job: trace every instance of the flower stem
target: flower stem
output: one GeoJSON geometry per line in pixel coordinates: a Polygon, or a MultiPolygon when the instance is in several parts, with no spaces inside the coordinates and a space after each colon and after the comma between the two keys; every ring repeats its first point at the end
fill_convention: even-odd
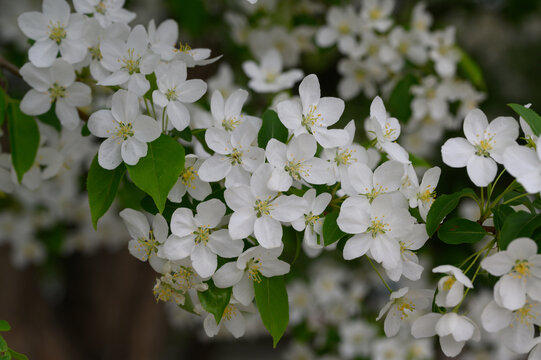
{"type": "Polygon", "coordinates": [[[375,271],[383,283],[390,293],[394,292],[392,290],[386,282],[378,270],[375,265],[372,261],[367,255],[366,257],[371,265],[372,267],[375,271]]]}

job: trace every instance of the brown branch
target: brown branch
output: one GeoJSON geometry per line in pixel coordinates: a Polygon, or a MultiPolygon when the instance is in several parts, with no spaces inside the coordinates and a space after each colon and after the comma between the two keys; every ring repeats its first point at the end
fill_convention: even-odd
{"type": "Polygon", "coordinates": [[[7,70],[13,74],[19,77],[21,77],[21,75],[18,67],[0,56],[0,68],[3,68],[7,70]]]}

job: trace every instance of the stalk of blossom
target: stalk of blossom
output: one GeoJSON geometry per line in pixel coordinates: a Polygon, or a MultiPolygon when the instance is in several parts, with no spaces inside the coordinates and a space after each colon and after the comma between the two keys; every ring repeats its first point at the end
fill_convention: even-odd
{"type": "Polygon", "coordinates": [[[387,337],[391,337],[396,335],[400,329],[402,321],[417,310],[424,310],[430,306],[433,295],[433,290],[409,290],[409,287],[404,287],[390,294],[390,300],[380,311],[376,321],[378,321],[386,314],[387,314],[384,321],[384,332],[387,337]]]}
{"type": "Polygon", "coordinates": [[[501,306],[496,302],[492,301],[486,306],[481,315],[482,326],[489,332],[499,332],[501,340],[507,348],[516,353],[526,353],[532,348],[534,341],[535,330],[534,326],[541,326],[541,303],[528,299],[523,307],[513,311],[501,306]]]}
{"type": "Polygon", "coordinates": [[[184,130],[190,124],[190,114],[184,103],[192,103],[200,99],[206,91],[207,85],[203,80],[197,79],[186,80],[187,74],[186,65],[182,62],[178,61],[174,61],[167,64],[160,64],[155,71],[158,89],[153,91],[152,96],[154,103],[165,109],[168,118],[176,129],[180,131],[184,130]]]}
{"type": "Polygon", "coordinates": [[[408,234],[404,236],[399,240],[400,250],[400,261],[392,268],[385,268],[387,276],[393,281],[398,281],[402,275],[408,279],[414,281],[419,280],[424,269],[419,263],[418,257],[413,251],[418,250],[425,244],[429,237],[426,231],[426,224],[413,224],[413,225],[408,234]]]}
{"type": "Polygon", "coordinates": [[[131,31],[126,42],[119,39],[106,39],[100,43],[100,50],[103,57],[101,61],[104,68],[111,72],[111,74],[98,82],[98,85],[109,86],[113,86],[117,85],[125,87],[139,96],[143,96],[150,88],[150,84],[145,75],[152,73],[159,60],[159,56],[148,51],[148,36],[145,28],[141,25],[137,25],[131,31]]]}
{"type": "Polygon", "coordinates": [[[327,129],[327,127],[333,125],[338,121],[344,110],[344,101],[338,98],[330,97],[325,97],[321,98],[319,80],[315,74],[310,74],[304,78],[299,87],[299,93],[301,101],[295,100],[287,100],[280,102],[277,106],[278,115],[282,123],[297,136],[304,133],[308,133],[313,134],[317,142],[324,148],[330,148],[344,145],[348,140],[348,135],[346,131],[342,129],[327,129]]]}
{"type": "Polygon", "coordinates": [[[255,125],[258,130],[261,126],[261,120],[255,117],[242,114],[242,108],[248,97],[248,92],[243,89],[237,89],[228,96],[227,100],[225,100],[220,90],[215,90],[212,95],[211,100],[211,113],[215,123],[214,126],[218,128],[222,128],[230,133],[232,131],[238,126],[242,124],[247,120],[255,125]]]}
{"type": "Polygon", "coordinates": [[[426,222],[426,217],[434,200],[436,195],[435,190],[441,174],[441,169],[438,167],[433,167],[426,171],[420,185],[419,185],[417,176],[412,165],[410,164],[407,169],[407,173],[402,181],[401,190],[404,195],[408,198],[410,207],[413,208],[418,207],[422,219],[426,222]]]}
{"type": "Polygon", "coordinates": [[[74,0],[73,2],[76,12],[83,14],[88,14],[95,18],[104,29],[114,23],[126,24],[130,22],[135,18],[136,14],[123,8],[125,0],[74,0]]]}
{"type": "Polygon", "coordinates": [[[98,137],[107,138],[100,146],[98,153],[98,159],[99,165],[105,169],[114,169],[123,161],[129,165],[133,165],[137,164],[140,158],[146,156],[148,148],[147,143],[157,139],[160,135],[161,129],[157,122],[152,118],[148,116],[140,114],[138,98],[136,94],[123,90],[118,90],[112,97],[112,110],[99,110],[91,115],[88,122],[88,127],[91,133],[98,137]]]}
{"type": "Polygon", "coordinates": [[[383,194],[388,194],[394,192],[399,189],[402,177],[404,173],[404,165],[399,162],[390,160],[382,164],[372,172],[372,170],[366,165],[362,163],[356,163],[351,165],[348,170],[348,173],[352,190],[354,190],[347,195],[362,195],[371,201],[383,194]]]}
{"type": "Polygon", "coordinates": [[[30,62],[35,66],[41,68],[46,68],[51,66],[54,62],[59,51],[63,59],[72,64],[78,63],[83,60],[87,53],[87,47],[82,38],[84,34],[84,27],[86,19],[83,15],[77,14],[70,14],[70,6],[65,0],[44,0],[42,4],[42,13],[36,12],[26,12],[19,16],[17,20],[19,27],[24,34],[35,42],[29,50],[28,54],[30,62]]]}
{"type": "Polygon", "coordinates": [[[517,238],[510,243],[506,250],[497,253],[486,258],[481,262],[481,266],[491,274],[495,276],[501,276],[494,288],[494,297],[498,305],[502,306],[510,310],[517,310],[523,307],[526,302],[526,295],[536,301],[541,301],[541,255],[537,254],[538,247],[534,241],[528,238],[517,238]]]}
{"type": "Polygon", "coordinates": [[[282,246],[271,249],[266,249],[260,246],[256,246],[248,249],[238,257],[237,261],[224,264],[212,277],[216,286],[220,288],[226,288],[233,287],[232,291],[234,298],[244,305],[249,305],[254,298],[254,293],[253,282],[261,282],[261,275],[268,278],[286,274],[290,271],[290,265],[277,257],[282,253],[283,248],[282,246]]]}
{"type": "Polygon", "coordinates": [[[157,254],[159,246],[163,244],[167,238],[168,234],[168,226],[164,217],[160,213],[156,214],[152,222],[152,229],[150,228],[148,220],[143,213],[128,208],[121,211],[119,215],[123,219],[125,224],[132,239],[128,242],[128,247],[130,254],[142,261],[146,261],[157,254]]]}
{"type": "Polygon", "coordinates": [[[331,194],[327,193],[323,193],[317,196],[316,195],[316,190],[312,188],[308,190],[304,193],[303,198],[306,201],[307,205],[303,215],[291,222],[291,224],[295,230],[300,232],[304,231],[304,244],[310,248],[316,249],[320,249],[323,247],[322,228],[324,219],[321,215],[325,209],[326,209],[332,198],[331,194]]]}
{"type": "Polygon", "coordinates": [[[74,129],[80,124],[80,119],[76,107],[86,106],[90,104],[91,100],[91,92],[90,87],[80,82],[75,81],[76,76],[72,65],[61,59],[56,59],[49,68],[39,68],[30,63],[25,64],[20,71],[21,75],[25,81],[34,88],[26,93],[21,102],[20,106],[22,111],[29,115],[39,115],[47,112],[53,103],[55,103],[55,112],[59,120],[63,126],[70,130],[74,129]]]}
{"type": "Polygon", "coordinates": [[[233,239],[243,239],[254,233],[255,237],[261,246],[268,249],[282,246],[282,229],[281,222],[291,222],[302,216],[307,205],[305,200],[295,195],[278,195],[278,193],[267,188],[267,181],[273,171],[269,164],[262,164],[253,174],[250,180],[250,185],[240,185],[226,188],[224,196],[228,206],[234,211],[229,221],[229,233],[233,239]]]}
{"type": "Polygon", "coordinates": [[[255,91],[261,93],[274,93],[282,90],[289,89],[304,76],[302,70],[294,69],[282,73],[283,69],[282,59],[280,53],[275,49],[270,49],[261,59],[261,65],[259,66],[253,61],[247,61],[242,64],[243,70],[250,79],[248,86],[255,91]]]}
{"type": "Polygon", "coordinates": [[[290,188],[294,181],[305,181],[311,184],[324,184],[330,182],[332,178],[327,162],[320,158],[314,157],[317,149],[317,145],[313,136],[309,134],[301,134],[290,141],[287,145],[275,139],[270,139],[268,143],[265,151],[268,162],[273,166],[272,175],[268,180],[267,185],[271,190],[285,192],[290,188]]]}
{"type": "Polygon", "coordinates": [[[453,357],[459,354],[466,342],[471,339],[475,341],[480,341],[480,332],[478,327],[472,320],[465,316],[461,316],[454,312],[450,312],[443,315],[439,313],[430,313],[422,316],[416,319],[412,326],[411,333],[416,338],[423,338],[438,335],[441,348],[444,354],[449,357],[453,357]]]}
{"type": "Polygon", "coordinates": [[[232,300],[226,307],[222,316],[221,320],[218,325],[213,314],[208,314],[203,321],[203,327],[205,332],[208,337],[213,337],[218,334],[223,324],[228,331],[236,338],[240,338],[245,334],[246,328],[246,322],[241,310],[248,311],[253,311],[252,308],[247,308],[232,299],[232,300]]]}
{"type": "Polygon", "coordinates": [[[198,173],[199,168],[203,162],[203,159],[198,159],[194,154],[188,154],[185,158],[184,168],[179,178],[168,194],[168,199],[173,202],[180,203],[186,192],[193,198],[200,201],[204,200],[212,191],[210,184],[200,179],[198,173]]]}
{"type": "Polygon", "coordinates": [[[467,167],[467,172],[469,177],[476,186],[483,187],[488,185],[495,178],[497,171],[497,163],[502,163],[505,149],[510,146],[516,144],[515,140],[518,136],[518,125],[515,119],[508,117],[499,117],[495,119],[489,124],[486,116],[480,109],[474,109],[468,113],[464,121],[463,127],[466,138],[453,138],[446,141],[441,150],[444,163],[455,168],[467,167]]]}
{"type": "Polygon", "coordinates": [[[438,292],[435,299],[436,304],[441,307],[453,307],[457,305],[462,301],[464,293],[464,287],[473,288],[473,285],[469,278],[459,269],[450,265],[443,265],[433,268],[432,273],[445,273],[449,275],[440,279],[438,283],[438,292]]]}
{"type": "Polygon", "coordinates": [[[516,145],[509,146],[505,151],[503,157],[503,163],[507,171],[516,178],[519,183],[524,187],[527,192],[532,193],[537,193],[541,192],[541,141],[537,140],[536,149],[528,147],[516,145]]]}
{"type": "Polygon", "coordinates": [[[240,240],[232,240],[226,229],[215,230],[221,222],[226,210],[225,206],[219,199],[213,199],[200,203],[196,208],[195,217],[189,208],[178,208],[173,214],[171,220],[171,230],[172,234],[163,245],[162,253],[165,258],[174,261],[190,257],[194,270],[203,278],[208,278],[215,273],[217,266],[217,256],[228,258],[236,257],[242,253],[244,243],[240,240]]]}
{"type": "Polygon", "coordinates": [[[246,122],[237,127],[230,133],[220,128],[208,128],[205,134],[205,139],[209,148],[216,152],[215,154],[204,161],[199,170],[199,175],[202,181],[215,182],[220,180],[226,178],[225,186],[228,187],[248,183],[250,173],[254,172],[264,161],[264,150],[251,144],[257,139],[258,130],[251,122],[246,122]]]}

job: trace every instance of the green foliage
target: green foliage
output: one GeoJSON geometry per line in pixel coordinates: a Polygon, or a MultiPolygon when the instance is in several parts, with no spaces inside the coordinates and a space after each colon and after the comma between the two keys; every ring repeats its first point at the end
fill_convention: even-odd
{"type": "Polygon", "coordinates": [[[41,122],[48,125],[52,126],[54,128],[59,132],[60,132],[62,127],[60,122],[53,107],[52,107],[45,113],[37,116],[40,121],[41,122]]]}
{"type": "Polygon", "coordinates": [[[519,211],[506,217],[500,233],[499,242],[499,248],[504,251],[511,242],[515,239],[521,237],[531,237],[537,229],[541,228],[541,214],[533,214],[523,211],[519,211]]]}
{"type": "Polygon", "coordinates": [[[541,116],[536,113],[533,109],[524,107],[524,106],[518,104],[512,103],[508,104],[514,111],[526,121],[535,135],[538,136],[541,134],[541,116]]]}
{"type": "Polygon", "coordinates": [[[445,217],[455,209],[458,205],[461,198],[465,197],[469,197],[476,199],[475,193],[471,188],[467,188],[455,193],[446,195],[442,195],[436,198],[429,211],[427,215],[426,227],[428,235],[431,236],[435,233],[438,227],[445,217]]]}
{"type": "Polygon", "coordinates": [[[93,226],[97,229],[97,222],[107,211],[115,198],[121,180],[126,170],[122,165],[113,170],[106,170],[101,167],[98,162],[98,155],[96,155],[93,160],[90,167],[87,178],[87,188],[89,203],[93,226]]]}
{"type": "Polygon", "coordinates": [[[471,81],[476,88],[481,90],[485,90],[486,86],[481,69],[479,65],[463,50],[459,49],[461,56],[459,63],[457,64],[457,68],[460,75],[466,79],[471,81]]]}
{"type": "Polygon", "coordinates": [[[200,35],[208,27],[209,23],[208,19],[209,15],[207,11],[203,0],[193,0],[185,1],[169,0],[168,3],[172,13],[181,26],[182,30],[187,30],[192,35],[200,35]]]}
{"type": "Polygon", "coordinates": [[[410,89],[413,85],[418,84],[417,78],[412,74],[408,74],[400,79],[394,88],[391,94],[388,105],[390,114],[398,119],[401,123],[407,123],[410,118],[412,114],[411,103],[413,99],[413,95],[411,94],[410,89]]]}
{"type": "Polygon", "coordinates": [[[0,353],[7,352],[9,348],[5,340],[1,335],[0,337],[0,353]]]}
{"type": "Polygon", "coordinates": [[[283,235],[282,238],[282,242],[284,246],[282,253],[279,258],[284,261],[292,265],[296,260],[300,252],[302,240],[300,236],[301,234],[294,230],[292,227],[282,226],[283,235]]]}
{"type": "Polygon", "coordinates": [[[255,298],[258,309],[263,323],[273,338],[273,346],[275,347],[286,330],[289,320],[289,305],[287,292],[283,276],[275,276],[270,278],[262,277],[260,282],[254,282],[255,298]]]}
{"type": "Polygon", "coordinates": [[[198,292],[198,296],[202,306],[205,310],[213,315],[215,319],[217,324],[219,324],[221,320],[225,310],[230,301],[232,291],[232,287],[228,288],[222,289],[215,286],[212,280],[207,281],[208,286],[208,290],[202,292],[198,292]]]}
{"type": "Polygon", "coordinates": [[[322,229],[322,233],[325,247],[326,246],[330,245],[338,241],[347,234],[340,230],[337,224],[337,219],[339,215],[339,211],[335,210],[326,215],[324,221],[322,229]]]}
{"type": "Polygon", "coordinates": [[[263,113],[262,120],[262,126],[258,134],[258,146],[264,149],[267,145],[268,141],[273,138],[284,143],[287,141],[288,135],[288,130],[282,123],[278,117],[277,113],[272,110],[267,110],[263,113]]]}
{"type": "Polygon", "coordinates": [[[503,225],[507,217],[515,213],[515,212],[511,207],[511,206],[505,204],[501,204],[496,206],[492,209],[495,229],[498,231],[501,231],[503,225]]]}
{"type": "Polygon", "coordinates": [[[8,128],[11,150],[12,162],[16,172],[19,183],[27,171],[33,166],[37,153],[40,141],[40,136],[38,127],[34,118],[21,112],[18,101],[9,103],[8,124],[8,128]]]}
{"type": "Polygon", "coordinates": [[[2,87],[0,87],[0,127],[3,125],[6,115],[7,102],[8,98],[4,91],[2,87]]]}
{"type": "Polygon", "coordinates": [[[0,320],[0,331],[9,331],[11,330],[11,326],[10,325],[7,321],[3,320],[0,320]]]}
{"type": "Polygon", "coordinates": [[[184,148],[180,144],[170,137],[162,134],[158,139],[148,144],[148,149],[147,156],[141,158],[137,164],[132,166],[126,164],[130,177],[135,185],[152,197],[160,213],[164,211],[168,193],[177,181],[183,169],[185,157],[184,148]]]}
{"type": "Polygon", "coordinates": [[[445,222],[438,230],[438,237],[444,242],[450,244],[475,243],[481,240],[487,233],[481,225],[475,222],[461,218],[456,218],[445,222]]]}
{"type": "MultiPolygon", "coordinates": [[[[4,338],[0,335],[0,360],[9,360],[13,359],[18,360],[29,360],[26,356],[13,350],[9,348],[7,343],[4,338]]],[[[4,320],[0,320],[0,331],[7,331],[12,330],[8,322],[4,320]]]]}

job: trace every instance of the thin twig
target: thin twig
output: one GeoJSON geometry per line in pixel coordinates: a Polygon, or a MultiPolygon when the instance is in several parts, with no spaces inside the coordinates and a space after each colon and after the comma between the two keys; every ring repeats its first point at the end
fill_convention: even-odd
{"type": "Polygon", "coordinates": [[[0,55],[0,68],[3,68],[7,70],[13,74],[19,77],[21,77],[21,75],[19,71],[19,68],[13,64],[2,57],[0,55]]]}

